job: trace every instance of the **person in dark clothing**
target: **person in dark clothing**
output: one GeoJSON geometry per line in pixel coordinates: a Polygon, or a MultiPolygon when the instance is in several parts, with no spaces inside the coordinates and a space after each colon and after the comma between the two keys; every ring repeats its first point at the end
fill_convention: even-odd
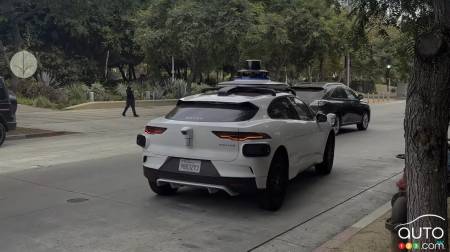
{"type": "Polygon", "coordinates": [[[122,114],[124,116],[126,116],[126,111],[127,111],[129,107],[131,107],[134,115],[134,117],[139,117],[139,115],[137,115],[135,108],[135,100],[134,93],[129,85],[126,90],[127,97],[126,102],[126,106],[122,114]]]}

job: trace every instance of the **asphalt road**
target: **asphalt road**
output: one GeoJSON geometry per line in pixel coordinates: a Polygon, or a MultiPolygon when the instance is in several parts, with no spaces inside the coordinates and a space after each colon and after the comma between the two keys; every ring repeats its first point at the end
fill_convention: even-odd
{"type": "Polygon", "coordinates": [[[204,190],[184,188],[176,196],[162,197],[152,194],[142,173],[139,152],[98,159],[94,159],[0,174],[0,251],[211,251],[310,251],[388,201],[395,190],[394,182],[402,170],[402,162],[394,156],[404,151],[402,123],[403,119],[404,103],[373,105],[373,119],[367,132],[356,131],[356,127],[349,127],[337,138],[335,164],[332,173],[325,177],[316,176],[312,171],[307,171],[291,182],[287,198],[282,209],[274,213],[261,210],[252,196],[230,197],[223,193],[210,195],[204,190]]]}

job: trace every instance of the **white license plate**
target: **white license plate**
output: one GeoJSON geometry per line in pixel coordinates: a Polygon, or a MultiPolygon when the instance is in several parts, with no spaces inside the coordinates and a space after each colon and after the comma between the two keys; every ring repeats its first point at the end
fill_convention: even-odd
{"type": "Polygon", "coordinates": [[[200,160],[196,160],[180,159],[179,166],[179,171],[195,173],[199,173],[200,172],[201,162],[200,160]]]}

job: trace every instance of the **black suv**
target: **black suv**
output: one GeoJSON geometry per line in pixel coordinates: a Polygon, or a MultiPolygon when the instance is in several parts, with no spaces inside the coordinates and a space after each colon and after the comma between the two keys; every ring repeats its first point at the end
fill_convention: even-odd
{"type": "Polygon", "coordinates": [[[307,83],[296,85],[292,87],[296,92],[297,97],[304,102],[310,105],[311,109],[316,112],[320,111],[327,114],[332,113],[336,115],[336,122],[334,128],[336,134],[338,134],[341,126],[356,124],[359,130],[366,130],[370,121],[370,109],[369,104],[361,100],[364,98],[360,93],[359,95],[354,91],[342,83],[320,82],[322,83],[307,83]]]}
{"type": "Polygon", "coordinates": [[[11,92],[7,89],[3,79],[0,76],[0,146],[2,145],[6,137],[6,132],[12,130],[16,129],[16,118],[15,114],[17,109],[17,103],[16,96],[11,92]]]}

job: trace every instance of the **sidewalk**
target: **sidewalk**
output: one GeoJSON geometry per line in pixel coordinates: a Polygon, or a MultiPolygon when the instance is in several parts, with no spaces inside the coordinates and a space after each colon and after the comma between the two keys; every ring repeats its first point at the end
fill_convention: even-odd
{"type": "Polygon", "coordinates": [[[0,173],[10,172],[41,167],[46,167],[64,163],[76,162],[85,160],[110,157],[123,154],[136,153],[137,159],[140,151],[135,142],[136,135],[142,132],[147,122],[156,117],[166,114],[174,106],[160,106],[152,108],[136,108],[140,117],[136,118],[132,116],[130,110],[127,117],[122,117],[122,108],[63,111],[51,110],[19,105],[17,116],[18,127],[25,128],[31,128],[42,133],[61,132],[69,132],[77,134],[68,134],[55,137],[27,138],[22,136],[22,140],[14,141],[6,140],[0,150],[0,173]]]}
{"type": "Polygon", "coordinates": [[[142,129],[149,119],[164,115],[173,108],[173,105],[165,106],[159,106],[148,108],[137,108],[137,113],[141,116],[137,118],[133,118],[131,110],[127,112],[127,117],[122,117],[123,108],[98,109],[78,110],[63,111],[38,108],[23,105],[19,105],[17,115],[17,123],[18,127],[30,128],[54,131],[62,131],[84,133],[107,133],[113,131],[126,131],[132,129],[142,129]]]}
{"type": "MultiPolygon", "coordinates": [[[[385,227],[385,220],[390,217],[391,213],[390,209],[381,216],[369,223],[358,228],[358,222],[350,228],[342,232],[313,252],[324,252],[328,251],[339,252],[357,252],[361,251],[382,252],[390,251],[391,241],[390,232],[385,227]],[[352,228],[359,229],[352,233],[352,228]]],[[[447,215],[450,216],[450,200],[447,200],[448,207],[448,211],[447,215]]]]}

